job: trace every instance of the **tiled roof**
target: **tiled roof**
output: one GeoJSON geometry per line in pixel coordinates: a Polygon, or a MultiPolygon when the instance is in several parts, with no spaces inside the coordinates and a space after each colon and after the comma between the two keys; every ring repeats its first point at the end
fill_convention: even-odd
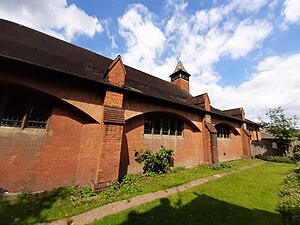
{"type": "MultiPolygon", "coordinates": [[[[113,60],[61,40],[52,37],[32,29],[7,21],[0,19],[0,56],[14,59],[43,67],[69,74],[70,75],[79,77],[102,83],[106,83],[103,76],[113,60]]],[[[128,66],[125,66],[127,73],[125,84],[126,89],[142,93],[150,96],[157,97],[167,100],[184,103],[184,99],[192,97],[190,94],[175,85],[135,69],[128,66]]]]}

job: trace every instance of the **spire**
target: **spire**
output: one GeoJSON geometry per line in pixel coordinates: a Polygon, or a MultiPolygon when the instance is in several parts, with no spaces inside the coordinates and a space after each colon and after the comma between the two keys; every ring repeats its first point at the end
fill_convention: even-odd
{"type": "Polygon", "coordinates": [[[173,73],[175,73],[179,71],[182,71],[187,73],[187,72],[184,67],[182,62],[180,61],[178,61],[177,65],[173,73]]]}

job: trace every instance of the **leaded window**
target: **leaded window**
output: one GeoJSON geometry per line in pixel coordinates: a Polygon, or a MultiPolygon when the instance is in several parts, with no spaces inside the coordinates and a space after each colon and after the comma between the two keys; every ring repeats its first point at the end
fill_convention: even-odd
{"type": "Polygon", "coordinates": [[[216,127],[218,132],[217,135],[218,138],[228,138],[226,139],[230,138],[230,129],[228,127],[224,126],[218,126],[216,127]]]}
{"type": "Polygon", "coordinates": [[[183,126],[184,124],[182,120],[176,118],[158,115],[151,115],[145,117],[144,126],[144,134],[164,135],[177,136],[182,136],[183,134],[183,126]]]}
{"type": "Polygon", "coordinates": [[[0,104],[0,126],[5,127],[18,127],[23,129],[26,128],[36,128],[45,129],[49,118],[51,114],[52,110],[51,104],[49,101],[43,102],[44,99],[37,96],[32,95],[24,96],[20,93],[16,92],[16,93],[6,91],[1,91],[0,104]]]}

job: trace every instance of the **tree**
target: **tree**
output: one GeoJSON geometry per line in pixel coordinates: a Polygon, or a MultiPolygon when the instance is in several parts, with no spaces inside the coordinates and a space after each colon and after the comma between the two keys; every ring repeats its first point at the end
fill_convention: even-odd
{"type": "Polygon", "coordinates": [[[296,128],[298,118],[295,114],[293,117],[287,118],[282,107],[277,107],[279,108],[270,108],[267,112],[266,114],[270,121],[266,122],[261,119],[261,124],[262,128],[277,138],[278,138],[278,143],[280,148],[281,147],[283,151],[288,151],[288,149],[291,143],[291,141],[297,138],[298,131],[296,128]]]}

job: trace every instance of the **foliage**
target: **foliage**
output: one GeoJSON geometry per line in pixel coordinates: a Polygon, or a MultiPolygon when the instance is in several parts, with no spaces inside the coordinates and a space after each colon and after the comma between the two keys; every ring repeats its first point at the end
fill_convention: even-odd
{"type": "Polygon", "coordinates": [[[135,174],[126,174],[122,180],[121,185],[121,191],[124,193],[128,194],[132,194],[143,191],[142,190],[142,188],[138,183],[138,182],[141,178],[141,175],[135,174]]]}
{"type": "Polygon", "coordinates": [[[214,170],[220,170],[227,169],[231,168],[231,165],[227,163],[219,163],[212,166],[213,171],[214,170]]]}
{"type": "Polygon", "coordinates": [[[143,169],[144,173],[151,173],[160,174],[165,173],[170,171],[170,168],[174,166],[174,150],[171,149],[167,149],[162,146],[158,153],[154,153],[149,150],[142,150],[144,149],[139,150],[135,150],[134,154],[136,162],[140,163],[144,163],[144,165],[143,169]]]}
{"type": "Polygon", "coordinates": [[[299,225],[300,223],[300,167],[298,167],[295,169],[286,176],[284,180],[283,186],[280,192],[280,201],[279,210],[283,216],[287,225],[299,225]]]}
{"type": "Polygon", "coordinates": [[[299,145],[295,145],[297,146],[294,146],[293,152],[293,156],[295,160],[300,161],[300,146],[299,145]]]}
{"type": "Polygon", "coordinates": [[[87,198],[97,195],[91,190],[92,189],[88,187],[84,187],[80,189],[80,193],[82,198],[87,198]]]}
{"type": "Polygon", "coordinates": [[[296,163],[296,159],[295,161],[294,157],[290,156],[270,156],[266,158],[266,161],[276,162],[281,163],[285,163],[294,164],[296,163]]]}
{"type": "Polygon", "coordinates": [[[292,140],[296,138],[297,134],[296,123],[297,125],[298,117],[294,115],[294,116],[289,118],[285,116],[284,110],[281,106],[277,108],[270,108],[267,112],[266,114],[270,121],[266,122],[261,119],[261,125],[263,129],[264,129],[274,136],[279,139],[279,147],[283,149],[283,151],[287,151],[290,145],[292,140]]]}
{"type": "Polygon", "coordinates": [[[119,196],[123,194],[127,194],[130,195],[135,194],[142,191],[142,187],[138,184],[138,182],[141,178],[141,175],[135,174],[128,174],[124,176],[120,185],[118,185],[115,183],[112,185],[107,189],[99,193],[98,196],[103,199],[110,199],[110,198],[119,196]]]}
{"type": "Polygon", "coordinates": [[[119,195],[120,191],[119,187],[118,187],[117,183],[113,183],[110,187],[103,191],[98,194],[98,196],[102,199],[108,199],[112,197],[114,197],[118,195],[119,195]]]}

